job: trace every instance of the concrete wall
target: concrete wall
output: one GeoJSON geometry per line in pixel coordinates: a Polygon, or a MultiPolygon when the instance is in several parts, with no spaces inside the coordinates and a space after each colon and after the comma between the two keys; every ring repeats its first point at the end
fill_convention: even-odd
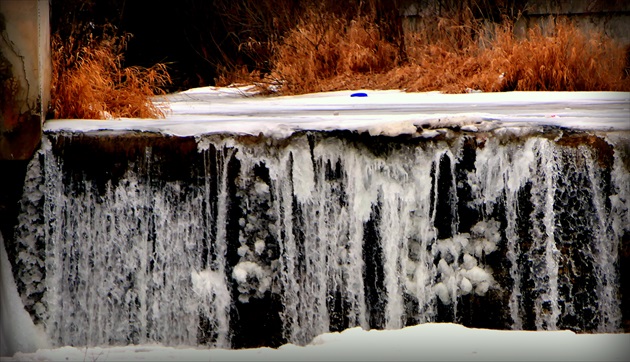
{"type": "MultiPolygon", "coordinates": [[[[527,30],[537,26],[545,30],[553,26],[552,16],[556,19],[568,19],[585,31],[595,30],[603,33],[618,41],[625,46],[630,45],[630,1],[618,0],[614,1],[600,0],[528,0],[522,7],[522,12],[515,25],[515,35],[520,36],[526,34],[527,30]]],[[[410,0],[403,5],[402,11],[404,27],[407,31],[416,31],[434,28],[437,26],[436,16],[446,15],[442,12],[447,7],[457,8],[456,2],[447,0],[410,0]]]]}
{"type": "Polygon", "coordinates": [[[529,29],[538,26],[544,30],[554,25],[549,16],[551,16],[558,20],[569,20],[585,31],[599,31],[626,46],[630,45],[630,1],[594,1],[590,0],[552,1],[530,0],[527,4],[525,11],[515,25],[515,32],[519,35],[523,35],[529,29]]]}
{"type": "Polygon", "coordinates": [[[50,99],[50,85],[52,68],[50,52],[50,17],[49,0],[1,0],[0,6],[0,107],[2,111],[0,121],[0,160],[22,160],[30,158],[40,141],[42,125],[50,99]]]}

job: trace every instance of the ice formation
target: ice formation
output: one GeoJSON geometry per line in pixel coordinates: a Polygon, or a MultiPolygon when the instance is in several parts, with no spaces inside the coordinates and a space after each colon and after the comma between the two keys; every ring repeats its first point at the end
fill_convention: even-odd
{"type": "Polygon", "coordinates": [[[493,138],[463,134],[453,138],[397,140],[341,132],[296,134],[287,140],[226,138],[211,135],[178,141],[189,154],[172,158],[169,149],[143,145],[142,137],[123,140],[128,150],[110,160],[112,168],[85,161],[98,154],[97,135],[49,134],[29,167],[15,247],[20,267],[16,280],[25,307],[54,345],[92,346],[149,343],[243,347],[249,342],[237,339],[245,334],[262,344],[307,343],[322,333],[354,327],[393,329],[424,322],[447,321],[475,325],[488,310],[496,310],[497,318],[483,322],[495,328],[616,332],[621,329],[620,293],[616,251],[624,235],[630,232],[628,171],[623,152],[628,140],[602,141],[599,149],[536,136],[493,138]]]}

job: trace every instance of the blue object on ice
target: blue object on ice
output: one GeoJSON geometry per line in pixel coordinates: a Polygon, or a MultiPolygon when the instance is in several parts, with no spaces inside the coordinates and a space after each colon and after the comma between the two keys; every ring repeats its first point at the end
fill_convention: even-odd
{"type": "Polygon", "coordinates": [[[351,94],[351,97],[366,97],[368,96],[367,93],[362,92],[359,92],[351,94]]]}

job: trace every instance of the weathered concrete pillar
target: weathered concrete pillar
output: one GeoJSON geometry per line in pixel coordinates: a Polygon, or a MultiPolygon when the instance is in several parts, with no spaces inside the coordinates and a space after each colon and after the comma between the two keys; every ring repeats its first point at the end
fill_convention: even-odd
{"type": "Polygon", "coordinates": [[[50,99],[50,87],[52,68],[50,46],[50,18],[49,0],[1,0],[0,5],[0,108],[1,112],[0,125],[0,160],[22,160],[29,159],[40,142],[42,126],[50,99]]]}
{"type": "MultiPolygon", "coordinates": [[[[4,256],[5,250],[0,250],[2,271],[8,262],[12,263],[15,256],[13,240],[14,228],[17,222],[18,202],[21,196],[27,164],[40,143],[43,123],[50,98],[50,86],[52,70],[50,47],[50,37],[49,0],[0,0],[0,242],[0,248],[6,249],[8,256],[4,256]]],[[[10,356],[19,351],[34,351],[43,346],[32,332],[33,324],[26,312],[15,307],[20,301],[16,290],[12,289],[0,296],[2,307],[0,330],[0,356],[10,356]]],[[[11,276],[3,272],[0,285],[14,287],[11,276]]]]}

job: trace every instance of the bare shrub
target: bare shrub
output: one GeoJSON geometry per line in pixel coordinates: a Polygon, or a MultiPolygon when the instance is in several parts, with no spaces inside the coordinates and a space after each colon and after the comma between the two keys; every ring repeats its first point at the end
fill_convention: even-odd
{"type": "Polygon", "coordinates": [[[164,116],[162,111],[151,102],[151,97],[158,94],[164,94],[162,87],[170,83],[170,77],[164,64],[158,64],[149,68],[137,67],[123,67],[122,62],[123,58],[122,53],[125,47],[126,37],[105,36],[101,39],[88,38],[79,40],[72,35],[64,40],[56,33],[52,38],[52,52],[53,72],[51,92],[51,109],[53,117],[57,119],[67,118],[72,119],[97,119],[127,117],[142,118],[159,118],[164,116]]]}
{"type": "Polygon", "coordinates": [[[326,14],[312,13],[286,36],[282,44],[278,47],[274,61],[275,66],[271,76],[282,81],[286,90],[291,93],[298,92],[313,92],[333,89],[340,85],[345,84],[344,79],[356,76],[358,74],[373,74],[386,72],[394,68],[397,64],[397,50],[394,45],[384,40],[377,26],[364,17],[359,17],[349,22],[326,14]]]}

